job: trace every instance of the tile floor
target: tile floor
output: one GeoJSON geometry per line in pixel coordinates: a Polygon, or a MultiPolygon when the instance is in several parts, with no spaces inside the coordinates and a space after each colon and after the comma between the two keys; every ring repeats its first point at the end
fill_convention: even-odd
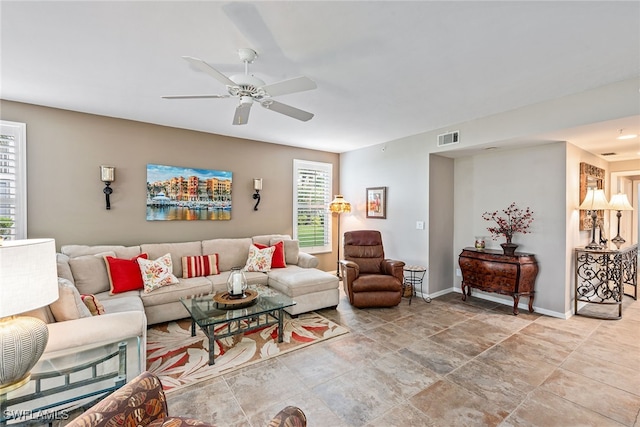
{"type": "Polygon", "coordinates": [[[316,427],[369,426],[640,426],[640,303],[626,296],[622,320],[600,320],[579,316],[564,320],[523,312],[513,317],[510,307],[475,298],[462,302],[458,293],[450,293],[428,303],[417,297],[410,306],[406,298],[399,306],[388,309],[353,309],[343,294],[337,310],[322,310],[323,315],[351,329],[350,334],[277,357],[167,395],[170,414],[196,417],[221,426],[266,426],[271,416],[287,405],[300,406],[307,415],[308,425],[316,427]]]}

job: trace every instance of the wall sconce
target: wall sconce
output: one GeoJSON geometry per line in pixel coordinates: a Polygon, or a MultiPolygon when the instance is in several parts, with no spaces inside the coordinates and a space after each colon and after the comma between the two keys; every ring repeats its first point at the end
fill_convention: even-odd
{"type": "Polygon", "coordinates": [[[262,178],[257,178],[259,179],[253,179],[253,184],[255,192],[252,196],[254,200],[257,200],[255,205],[254,207],[254,211],[258,211],[258,204],[260,203],[261,197],[259,193],[262,188],[262,178]]]}
{"type": "Polygon", "coordinates": [[[101,181],[105,183],[105,188],[103,189],[106,199],[106,209],[110,211],[110,196],[114,190],[109,186],[115,179],[115,167],[100,165],[100,171],[101,181]]]}

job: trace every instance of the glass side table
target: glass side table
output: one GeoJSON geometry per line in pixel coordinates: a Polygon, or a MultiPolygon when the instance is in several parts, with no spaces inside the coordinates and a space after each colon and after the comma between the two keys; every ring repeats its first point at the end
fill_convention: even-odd
{"type": "Polygon", "coordinates": [[[411,288],[411,293],[409,301],[409,305],[411,304],[413,296],[417,294],[416,290],[419,285],[420,289],[420,294],[422,298],[425,302],[431,302],[431,297],[425,297],[422,286],[423,286],[423,280],[427,269],[425,267],[414,265],[405,265],[403,269],[405,273],[404,277],[402,293],[404,297],[405,289],[411,288]]]}
{"type": "Polygon", "coordinates": [[[43,356],[31,371],[31,380],[22,387],[0,395],[0,426],[50,426],[71,418],[71,411],[83,410],[93,405],[95,401],[104,397],[124,385],[127,379],[127,348],[126,341],[119,341],[97,346],[86,347],[65,355],[43,356]]]}

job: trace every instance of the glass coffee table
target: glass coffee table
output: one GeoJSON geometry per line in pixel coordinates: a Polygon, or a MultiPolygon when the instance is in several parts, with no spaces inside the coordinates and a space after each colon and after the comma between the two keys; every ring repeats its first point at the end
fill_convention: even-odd
{"type": "Polygon", "coordinates": [[[258,293],[257,298],[244,304],[239,299],[236,304],[223,304],[214,300],[214,295],[191,298],[181,298],[180,300],[191,316],[191,335],[195,337],[197,324],[209,340],[209,365],[214,365],[215,340],[278,324],[278,342],[283,342],[283,318],[285,314],[284,309],[297,304],[292,299],[268,287],[249,288],[258,293]]]}

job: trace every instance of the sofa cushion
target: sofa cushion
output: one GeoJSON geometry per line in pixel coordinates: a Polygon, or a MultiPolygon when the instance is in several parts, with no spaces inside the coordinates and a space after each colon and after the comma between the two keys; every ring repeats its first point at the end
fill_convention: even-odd
{"type": "Polygon", "coordinates": [[[274,244],[270,242],[274,242],[284,240],[291,240],[291,236],[287,235],[277,234],[271,234],[267,235],[260,235],[251,237],[253,243],[257,243],[268,246],[274,244]]]}
{"type": "Polygon", "coordinates": [[[252,272],[267,272],[271,270],[271,261],[276,247],[266,247],[263,249],[261,249],[252,244],[249,249],[249,252],[247,262],[244,268],[245,271],[252,272]]]}
{"type": "Polygon", "coordinates": [[[108,292],[96,295],[104,307],[106,314],[121,313],[119,312],[137,311],[144,312],[144,307],[138,290],[114,295],[110,295],[108,292]]]}
{"type": "Polygon", "coordinates": [[[104,256],[104,262],[107,268],[110,293],[115,294],[143,288],[143,282],[139,267],[136,260],[140,258],[146,259],[148,254],[144,253],[129,259],[117,258],[109,256],[104,256]]]}
{"type": "Polygon", "coordinates": [[[202,241],[202,251],[207,254],[216,253],[218,254],[218,264],[220,272],[230,271],[232,267],[241,267],[245,266],[247,260],[249,248],[252,243],[251,238],[238,238],[236,239],[215,239],[202,241]]]}
{"type": "MultiPolygon", "coordinates": [[[[285,256],[285,263],[289,265],[297,265],[299,260],[299,240],[283,240],[285,256]]],[[[272,240],[269,245],[273,245],[278,241],[272,240]]]]}
{"type": "Polygon", "coordinates": [[[98,245],[94,246],[84,245],[65,245],[61,247],[61,252],[71,258],[87,255],[94,255],[105,252],[114,252],[116,257],[123,258],[131,258],[141,253],[140,246],[128,246],[130,247],[119,245],[98,245]]]}
{"type": "Polygon", "coordinates": [[[71,268],[69,263],[70,259],[67,255],[60,253],[56,253],[57,273],[58,277],[64,278],[75,284],[75,282],[71,268]]]}
{"type": "Polygon", "coordinates": [[[303,268],[296,266],[287,266],[287,269],[279,269],[271,270],[268,274],[269,278],[268,282],[269,286],[290,297],[294,298],[298,296],[331,289],[337,289],[339,285],[339,280],[335,275],[316,269],[303,268]]]}
{"type": "Polygon", "coordinates": [[[191,256],[182,257],[182,269],[183,273],[182,278],[186,278],[206,276],[219,274],[218,261],[218,254],[209,254],[211,255],[191,256]]]}
{"type": "Polygon", "coordinates": [[[60,322],[69,320],[73,320],[85,317],[92,317],[90,312],[83,302],[77,289],[70,281],[62,278],[58,278],[58,284],[59,298],[49,305],[56,321],[60,322]]]}
{"type": "Polygon", "coordinates": [[[85,305],[89,310],[92,315],[101,315],[105,313],[104,307],[97,298],[96,296],[91,294],[92,295],[80,295],[82,300],[85,305]]]}
{"type": "Polygon", "coordinates": [[[139,257],[137,260],[144,285],[144,293],[149,293],[159,288],[166,286],[173,285],[178,283],[177,277],[172,274],[173,268],[171,255],[168,253],[154,260],[147,260],[139,257]]]}
{"type": "MultiPolygon", "coordinates": [[[[182,264],[182,257],[186,256],[203,255],[202,246],[201,241],[195,241],[193,242],[171,243],[165,243],[145,244],[141,245],[141,250],[149,255],[149,259],[157,259],[168,253],[171,255],[173,269],[172,274],[178,277],[183,277],[182,264]]],[[[216,251],[207,251],[206,254],[217,253],[216,251]]]]}
{"type": "Polygon", "coordinates": [[[42,307],[37,309],[22,313],[20,315],[38,318],[47,324],[53,323],[57,322],[56,321],[49,305],[42,307]]]}
{"type": "Polygon", "coordinates": [[[270,245],[263,245],[259,243],[254,243],[254,247],[255,246],[260,249],[264,249],[268,247],[273,247],[274,250],[271,261],[271,268],[285,268],[286,266],[284,246],[284,242],[281,240],[270,245]]]}
{"type": "Polygon", "coordinates": [[[74,278],[73,282],[81,294],[94,294],[106,291],[110,286],[110,280],[103,256],[108,256],[115,257],[115,252],[102,252],[97,254],[85,255],[74,257],[70,257],[69,264],[74,278]]]}
{"type": "Polygon", "coordinates": [[[178,283],[174,285],[159,288],[150,293],[142,293],[140,297],[145,307],[178,302],[180,298],[184,298],[212,294],[212,284],[206,277],[196,277],[187,279],[178,279],[178,283]]]}

